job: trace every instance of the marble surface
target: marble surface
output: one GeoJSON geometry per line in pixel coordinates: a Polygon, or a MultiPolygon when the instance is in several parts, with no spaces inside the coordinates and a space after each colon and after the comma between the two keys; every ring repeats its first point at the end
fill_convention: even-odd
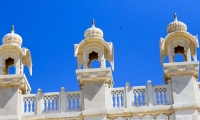
{"type": "Polygon", "coordinates": [[[10,115],[17,115],[19,111],[18,107],[19,103],[18,105],[19,100],[18,89],[17,87],[1,87],[0,90],[0,116],[3,115],[1,116],[10,115]]]}
{"type": "Polygon", "coordinates": [[[195,86],[196,81],[194,80],[192,79],[194,79],[192,75],[183,75],[179,76],[172,76],[172,86],[173,92],[174,104],[192,103],[198,102],[196,100],[197,95],[196,97],[195,86]]]}
{"type": "Polygon", "coordinates": [[[102,81],[98,81],[100,82],[85,82],[84,85],[84,106],[85,110],[94,109],[101,109],[105,108],[105,91],[104,82],[102,81]]]}

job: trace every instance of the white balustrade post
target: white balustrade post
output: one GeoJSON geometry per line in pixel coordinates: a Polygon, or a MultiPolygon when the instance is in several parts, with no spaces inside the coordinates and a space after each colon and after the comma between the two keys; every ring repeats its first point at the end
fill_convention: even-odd
{"type": "Polygon", "coordinates": [[[66,109],[66,92],[64,87],[62,87],[60,93],[60,102],[58,103],[59,105],[58,104],[59,108],[59,111],[62,113],[66,111],[65,107],[66,109]]]}
{"type": "Polygon", "coordinates": [[[44,106],[43,99],[42,91],[39,87],[36,97],[36,110],[35,108],[37,115],[42,114],[43,108],[44,110],[44,106]]]}
{"type": "Polygon", "coordinates": [[[131,94],[132,96],[131,92],[130,83],[127,82],[125,88],[125,94],[124,99],[125,97],[124,106],[124,107],[129,108],[133,107],[132,106],[132,102],[131,99],[132,101],[131,96],[132,98],[131,94]]]}
{"type": "Polygon", "coordinates": [[[153,94],[153,89],[152,84],[150,80],[148,80],[147,83],[147,89],[148,95],[147,93],[148,97],[148,104],[149,106],[153,106],[154,105],[153,94]]]}

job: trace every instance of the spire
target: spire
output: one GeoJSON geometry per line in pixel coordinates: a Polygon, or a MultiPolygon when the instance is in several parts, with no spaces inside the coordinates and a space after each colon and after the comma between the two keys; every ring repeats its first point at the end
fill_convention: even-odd
{"type": "Polygon", "coordinates": [[[95,26],[95,22],[93,18],[92,21],[92,26],[95,26]]]}
{"type": "Polygon", "coordinates": [[[11,30],[12,33],[14,33],[14,25],[12,25],[11,30]]]}
{"type": "Polygon", "coordinates": [[[174,21],[177,21],[178,20],[177,17],[176,13],[174,13],[174,21]]]}

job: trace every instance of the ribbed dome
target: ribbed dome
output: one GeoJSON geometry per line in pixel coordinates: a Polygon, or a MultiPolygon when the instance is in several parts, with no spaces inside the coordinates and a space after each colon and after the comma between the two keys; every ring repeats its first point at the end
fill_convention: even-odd
{"type": "Polygon", "coordinates": [[[21,47],[22,43],[22,39],[21,36],[15,33],[14,32],[14,26],[12,26],[12,28],[11,33],[6,34],[3,38],[2,41],[3,44],[11,44],[16,45],[20,47],[21,47]]]}
{"type": "Polygon", "coordinates": [[[103,31],[100,29],[95,27],[94,20],[92,20],[92,27],[87,29],[84,34],[84,37],[87,38],[94,38],[92,37],[99,38],[103,38],[103,31]]]}
{"type": "Polygon", "coordinates": [[[180,31],[187,32],[187,28],[186,24],[180,21],[178,21],[176,13],[174,15],[174,21],[169,24],[167,28],[167,32],[170,33],[177,31],[180,31]]]}

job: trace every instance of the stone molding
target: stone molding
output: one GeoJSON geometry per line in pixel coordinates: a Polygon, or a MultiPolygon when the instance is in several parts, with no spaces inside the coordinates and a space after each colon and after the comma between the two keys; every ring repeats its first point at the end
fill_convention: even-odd
{"type": "Polygon", "coordinates": [[[76,72],[77,78],[79,82],[79,86],[81,87],[83,86],[85,81],[106,81],[104,82],[110,86],[114,85],[113,84],[112,72],[111,68],[94,68],[96,69],[92,68],[94,69],[80,69],[76,70],[76,72]]]}
{"type": "Polygon", "coordinates": [[[22,92],[22,94],[30,94],[31,88],[25,75],[26,74],[14,74],[12,75],[0,75],[0,87],[5,87],[14,86],[18,86],[18,87],[22,92]]]}
{"type": "Polygon", "coordinates": [[[171,76],[182,75],[189,75],[187,74],[193,75],[193,76],[197,81],[198,79],[199,63],[199,61],[195,61],[191,62],[183,62],[169,63],[165,63],[163,64],[164,74],[164,78],[166,83],[169,80],[171,80],[171,76]]]}

